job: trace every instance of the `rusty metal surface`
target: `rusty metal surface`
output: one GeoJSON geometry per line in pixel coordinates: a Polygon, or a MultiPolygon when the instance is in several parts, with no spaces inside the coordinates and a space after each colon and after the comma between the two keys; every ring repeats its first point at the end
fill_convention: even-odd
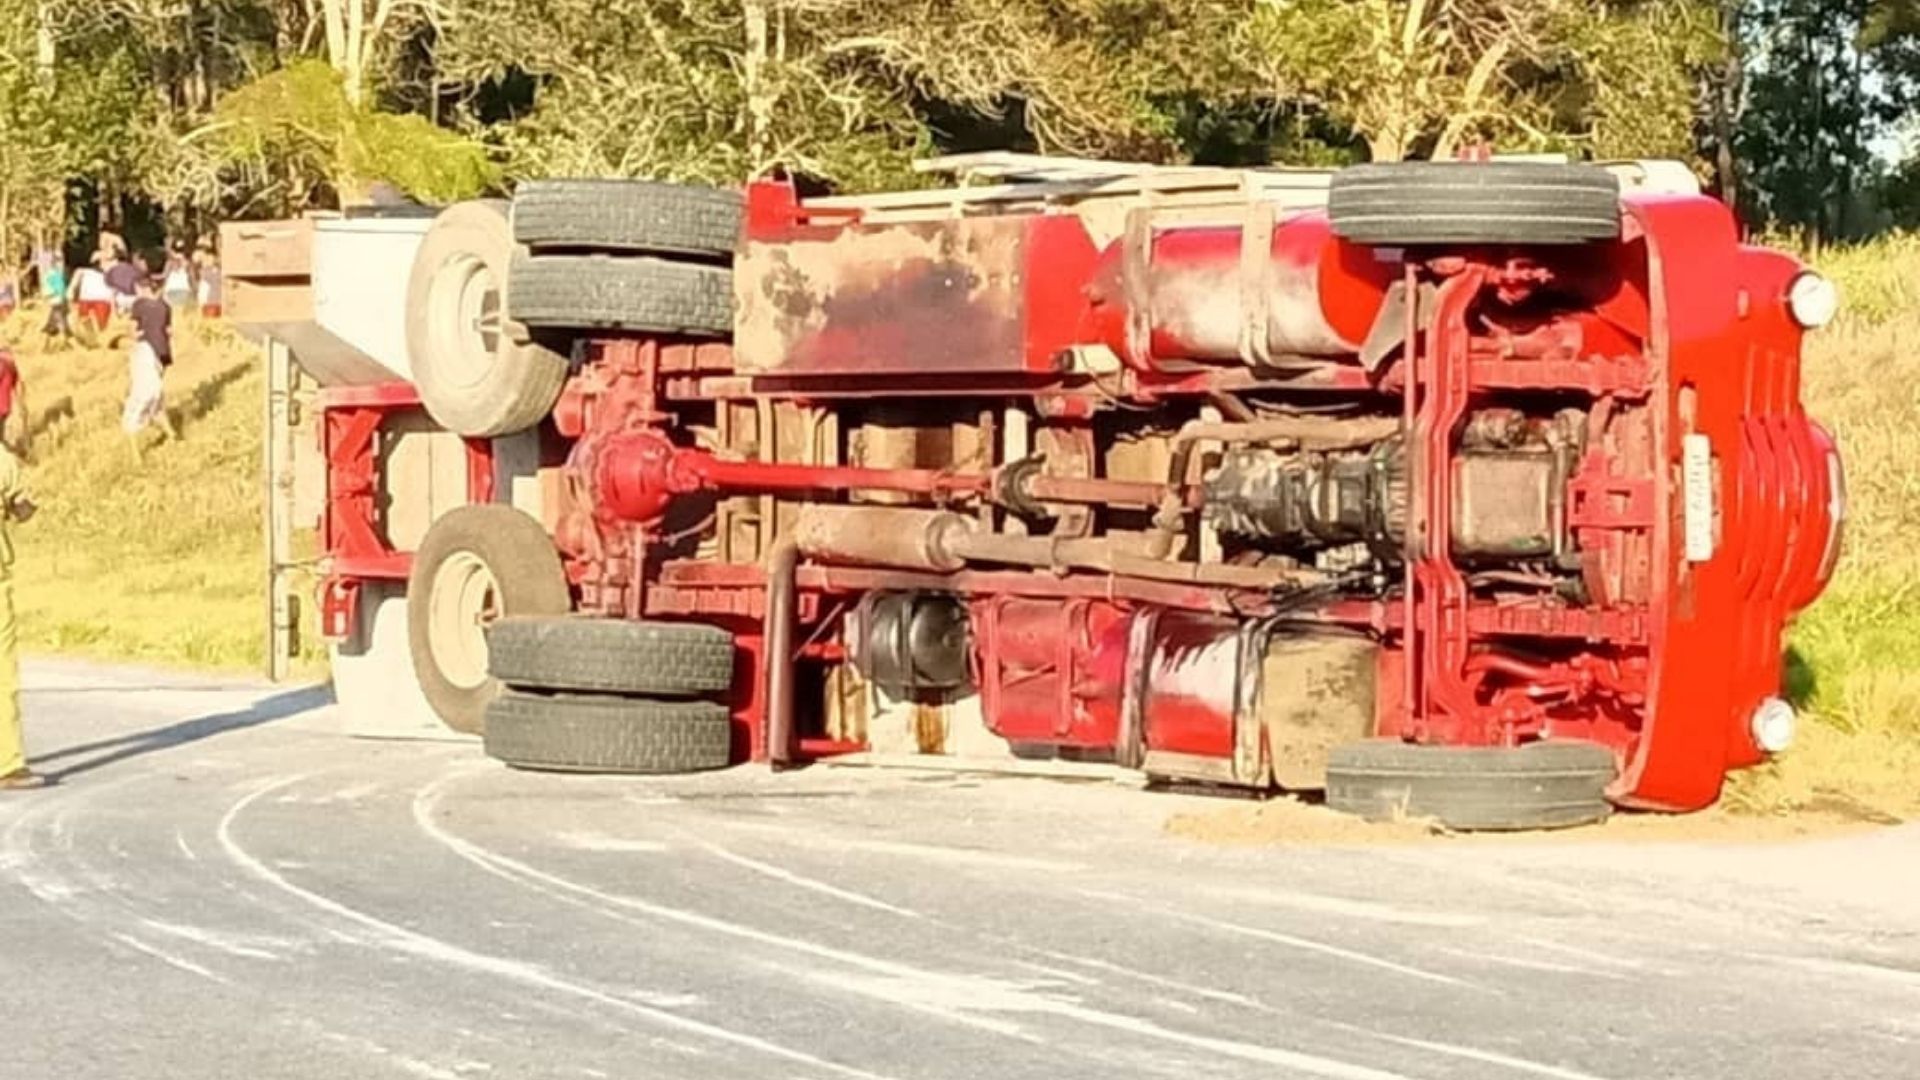
{"type": "Polygon", "coordinates": [[[798,509],[792,535],[803,554],[818,561],[940,572],[959,570],[965,562],[949,551],[946,537],[963,534],[975,527],[972,519],[947,511],[886,507],[804,504],[798,509]]]}
{"type": "Polygon", "coordinates": [[[1370,737],[1374,723],[1377,643],[1365,638],[1323,635],[1278,635],[1270,639],[1260,665],[1260,689],[1257,708],[1259,724],[1265,734],[1273,782],[1288,790],[1314,790],[1324,786],[1328,753],[1334,746],[1370,737]]]}
{"type": "Polygon", "coordinates": [[[1455,463],[1455,496],[1452,527],[1453,544],[1462,554],[1505,557],[1548,556],[1555,550],[1556,525],[1565,496],[1564,485],[1557,482],[1554,456],[1548,452],[1479,453],[1463,455],[1455,463]]]}
{"type": "Polygon", "coordinates": [[[734,359],[739,372],[758,374],[842,374],[885,371],[946,372],[1019,371],[1025,364],[1022,273],[1028,224],[1021,218],[989,218],[806,230],[773,242],[749,242],[734,268],[737,311],[734,359]]]}

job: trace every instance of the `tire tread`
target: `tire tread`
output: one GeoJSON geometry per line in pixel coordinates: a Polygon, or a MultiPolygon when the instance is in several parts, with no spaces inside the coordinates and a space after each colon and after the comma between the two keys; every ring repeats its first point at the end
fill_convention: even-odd
{"type": "Polygon", "coordinates": [[[737,243],[743,216],[743,198],[738,192],[725,189],[642,180],[596,179],[558,179],[525,182],[517,189],[512,207],[515,241],[537,252],[557,248],[707,257],[729,257],[737,243]]]}
{"type": "Polygon", "coordinates": [[[501,619],[489,629],[489,660],[492,673],[510,687],[545,690],[588,691],[670,697],[694,697],[728,691],[734,676],[734,641],[726,630],[711,625],[578,617],[501,619]]]}
{"type": "Polygon", "coordinates": [[[723,768],[730,763],[732,729],[727,706],[715,702],[695,701],[668,702],[598,695],[542,695],[507,690],[488,706],[484,743],[486,754],[516,768],[546,771],[630,774],[675,774],[723,768]]]}
{"type": "Polygon", "coordinates": [[[641,257],[586,255],[549,256],[516,254],[510,274],[508,309],[511,318],[530,327],[556,329],[603,329],[722,337],[731,331],[733,318],[732,275],[727,268],[641,257]]]}

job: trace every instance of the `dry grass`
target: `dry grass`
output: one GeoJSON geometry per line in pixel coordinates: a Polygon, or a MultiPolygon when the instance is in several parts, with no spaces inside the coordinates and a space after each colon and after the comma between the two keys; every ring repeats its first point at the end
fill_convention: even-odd
{"type": "Polygon", "coordinates": [[[181,442],[157,442],[158,431],[144,433],[142,457],[118,426],[127,379],[124,351],[105,347],[45,352],[38,331],[41,312],[20,312],[3,327],[22,368],[35,433],[29,477],[42,512],[18,531],[16,583],[24,649],[236,670],[259,664],[263,626],[259,475],[261,372],[255,351],[223,327],[189,320],[176,331],[177,363],[166,373],[168,406],[183,432],[181,442]]]}
{"type": "Polygon", "coordinates": [[[1821,254],[1812,260],[1842,286],[1847,314],[1812,339],[1804,370],[1804,400],[1841,443],[1848,476],[1850,507],[1843,561],[1826,595],[1800,618],[1792,633],[1788,688],[1814,718],[1794,751],[1772,766],[1735,778],[1728,805],[1753,812],[1777,812],[1847,801],[1874,813],[1920,817],[1920,236],[1908,234],[1821,254]]]}

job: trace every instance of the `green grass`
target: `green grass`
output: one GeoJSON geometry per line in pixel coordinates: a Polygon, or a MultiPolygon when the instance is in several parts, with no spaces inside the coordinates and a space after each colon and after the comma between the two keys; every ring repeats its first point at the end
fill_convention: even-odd
{"type": "Polygon", "coordinates": [[[256,351],[223,327],[189,321],[177,330],[177,362],[167,373],[167,405],[183,430],[181,442],[158,442],[157,430],[143,434],[141,456],[118,424],[127,379],[124,352],[116,347],[42,351],[38,312],[21,312],[4,327],[22,367],[34,433],[28,478],[42,512],[17,531],[16,589],[25,650],[234,670],[259,666],[262,648],[263,604],[259,478],[261,372],[256,351]]]}

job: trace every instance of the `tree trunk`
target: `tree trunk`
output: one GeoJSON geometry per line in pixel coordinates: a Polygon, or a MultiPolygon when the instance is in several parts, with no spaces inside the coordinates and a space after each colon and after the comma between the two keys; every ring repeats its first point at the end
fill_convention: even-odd
{"type": "Polygon", "coordinates": [[[342,78],[348,100],[356,106],[359,102],[359,88],[350,36],[349,19],[357,23],[360,0],[320,0],[329,63],[342,78]]]}
{"type": "Polygon", "coordinates": [[[36,71],[43,82],[52,82],[57,56],[57,41],[53,19],[54,0],[39,0],[36,9],[36,30],[35,34],[36,56],[36,71]]]}
{"type": "Polygon", "coordinates": [[[1739,114],[1744,94],[1745,71],[1741,19],[1743,0],[1732,0],[1722,5],[1722,29],[1728,52],[1713,96],[1713,124],[1717,146],[1715,162],[1716,182],[1722,201],[1737,209],[1740,205],[1741,191],[1740,164],[1736,156],[1735,143],[1739,114]]]}
{"type": "Polygon", "coordinates": [[[772,116],[775,104],[767,72],[770,44],[767,0],[744,0],[743,7],[745,38],[745,50],[742,60],[742,72],[748,108],[747,152],[750,175],[757,176],[772,165],[772,116]]]}

